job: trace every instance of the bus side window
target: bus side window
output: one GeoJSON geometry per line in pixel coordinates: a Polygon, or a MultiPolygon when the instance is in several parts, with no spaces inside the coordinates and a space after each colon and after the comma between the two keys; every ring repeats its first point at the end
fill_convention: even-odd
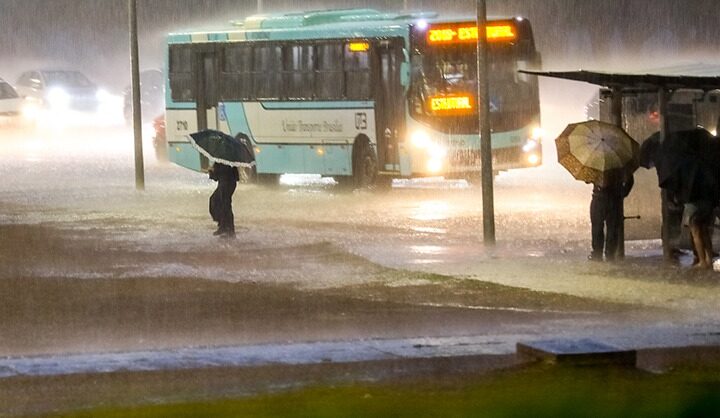
{"type": "Polygon", "coordinates": [[[344,91],[343,80],[343,47],[341,43],[324,43],[317,45],[318,61],[318,67],[315,79],[315,95],[317,99],[342,99],[344,91]]]}
{"type": "Polygon", "coordinates": [[[370,86],[370,71],[369,48],[363,50],[351,51],[351,44],[346,44],[345,49],[345,57],[344,64],[345,68],[346,98],[350,100],[367,100],[372,98],[372,90],[370,86]]]}
{"type": "Polygon", "coordinates": [[[253,79],[254,95],[256,99],[278,99],[282,90],[282,50],[281,46],[275,44],[255,45],[253,52],[253,79]]]}
{"type": "Polygon", "coordinates": [[[171,95],[172,99],[176,102],[195,102],[195,95],[193,81],[193,53],[191,45],[171,45],[169,53],[169,72],[171,95]]]}
{"type": "Polygon", "coordinates": [[[286,94],[288,99],[312,99],[314,95],[314,83],[315,75],[314,71],[315,65],[315,55],[313,46],[309,44],[291,45],[285,48],[285,59],[284,72],[286,88],[286,94]]]}
{"type": "Polygon", "coordinates": [[[252,98],[252,47],[245,45],[231,45],[224,48],[221,76],[221,100],[232,101],[243,100],[252,98]]]}

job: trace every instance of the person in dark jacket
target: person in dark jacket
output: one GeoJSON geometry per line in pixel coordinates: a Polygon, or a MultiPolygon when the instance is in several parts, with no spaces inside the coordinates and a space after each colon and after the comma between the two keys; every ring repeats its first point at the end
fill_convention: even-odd
{"type": "Polygon", "coordinates": [[[217,188],[210,197],[209,206],[211,218],[218,223],[218,228],[213,235],[229,238],[235,238],[234,216],[232,210],[232,197],[239,180],[239,174],[237,168],[216,162],[209,170],[209,174],[210,178],[218,182],[217,188]]]}
{"type": "Polygon", "coordinates": [[[623,222],[623,199],[629,195],[634,183],[633,174],[626,174],[618,171],[611,173],[606,185],[594,184],[590,209],[592,241],[592,252],[588,258],[594,261],[602,261],[604,255],[606,260],[611,261],[615,259],[618,248],[620,223],[623,222]]]}

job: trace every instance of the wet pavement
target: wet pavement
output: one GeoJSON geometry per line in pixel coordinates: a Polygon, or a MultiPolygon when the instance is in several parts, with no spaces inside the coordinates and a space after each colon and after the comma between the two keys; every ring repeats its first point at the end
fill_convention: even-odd
{"type": "Polygon", "coordinates": [[[317,361],[321,362],[364,361],[407,347],[403,355],[508,354],[517,342],[551,338],[601,338],[616,345],[656,347],[714,343],[720,329],[720,275],[661,263],[659,240],[628,241],[626,261],[616,264],[590,263],[585,259],[589,248],[589,187],[570,180],[553,161],[552,141],[544,143],[545,163],[541,168],[501,173],[496,180],[497,246],[487,247],[482,242],[482,206],[480,189],[458,180],[397,181],[389,192],[341,192],[329,180],[310,177],[286,177],[277,189],[241,183],[233,197],[238,239],[225,241],[214,237],[206,202],[215,185],[203,175],[155,161],[146,140],[146,191],[135,191],[130,129],[116,126],[54,132],[5,131],[0,138],[0,347],[0,377],[110,370],[149,370],[210,365],[317,361]]]}

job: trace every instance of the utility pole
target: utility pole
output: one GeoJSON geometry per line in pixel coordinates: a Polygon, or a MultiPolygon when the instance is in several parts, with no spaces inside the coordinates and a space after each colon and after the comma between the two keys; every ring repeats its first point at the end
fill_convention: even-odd
{"type": "Polygon", "coordinates": [[[494,245],[496,241],[495,236],[494,202],[492,156],[489,97],[488,63],[487,28],[487,13],[485,0],[477,0],[477,74],[478,96],[477,104],[479,124],[481,164],[482,201],[483,205],[483,236],[485,245],[494,245]]]}
{"type": "Polygon", "coordinates": [[[139,68],[138,37],[137,34],[137,7],[136,0],[129,0],[129,9],[130,43],[132,74],[131,76],[132,80],[131,84],[133,105],[134,151],[135,161],[135,171],[136,189],[142,191],[145,189],[142,141],[141,99],[140,87],[139,68]]]}
{"type": "MultiPolygon", "coordinates": [[[[610,115],[612,124],[622,129],[623,128],[622,113],[623,90],[619,87],[613,87],[611,90],[610,115]]],[[[618,244],[615,255],[617,259],[625,259],[625,229],[624,198],[620,201],[619,216],[620,221],[617,228],[618,238],[618,244]]]]}

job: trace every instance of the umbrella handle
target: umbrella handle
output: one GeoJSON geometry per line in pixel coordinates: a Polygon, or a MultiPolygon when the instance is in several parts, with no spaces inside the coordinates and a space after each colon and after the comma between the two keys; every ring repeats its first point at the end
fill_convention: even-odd
{"type": "Polygon", "coordinates": [[[635,216],[626,216],[625,215],[624,220],[633,219],[639,219],[637,220],[641,219],[641,216],[639,215],[635,216]]]}

